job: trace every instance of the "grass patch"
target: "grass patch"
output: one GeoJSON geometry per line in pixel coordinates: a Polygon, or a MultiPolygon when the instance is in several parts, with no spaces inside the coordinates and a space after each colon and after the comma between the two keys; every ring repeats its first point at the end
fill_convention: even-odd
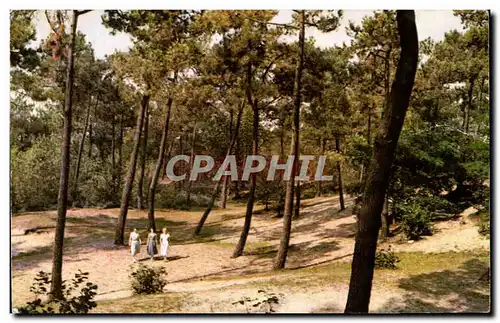
{"type": "Polygon", "coordinates": [[[181,313],[181,309],[185,301],[189,299],[189,293],[164,293],[166,294],[146,295],[140,295],[112,300],[97,301],[97,308],[96,308],[90,312],[91,314],[106,313],[134,313],[138,314],[143,313],[147,314],[154,313],[181,313]]]}

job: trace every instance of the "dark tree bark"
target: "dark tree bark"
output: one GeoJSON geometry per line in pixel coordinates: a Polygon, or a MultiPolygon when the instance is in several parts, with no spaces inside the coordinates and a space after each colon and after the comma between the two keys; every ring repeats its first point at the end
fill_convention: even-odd
{"type": "MultiPolygon", "coordinates": [[[[194,234],[199,235],[204,224],[208,216],[212,209],[218,194],[222,179],[222,177],[216,184],[213,189],[212,193],[211,198],[195,230],[194,234]]],[[[235,128],[231,140],[227,149],[226,156],[231,155],[234,146],[238,136],[240,126],[245,102],[243,101],[239,108],[235,128]]]]}
{"type": "MultiPolygon", "coordinates": [[[[223,181],[222,195],[221,200],[221,206],[224,210],[226,208],[228,192],[229,184],[229,176],[225,176],[224,180],[223,181]]],[[[229,143],[232,135],[233,117],[233,110],[231,110],[230,113],[230,120],[228,134],[228,145],[229,143]]]]}
{"type": "Polygon", "coordinates": [[[53,299],[60,299],[62,296],[62,273],[63,251],[64,234],[66,218],[68,195],[69,169],[70,167],[70,152],[72,121],[72,109],[74,66],[74,55],[76,32],[78,17],[77,11],[73,9],[73,15],[71,27],[70,42],[68,47],[67,60],[65,94],[63,115],[64,115],[61,152],[61,167],[58,200],[57,218],[53,253],[51,285],[51,292],[50,297],[53,299]]]}
{"type": "Polygon", "coordinates": [[[147,148],[148,135],[149,119],[149,109],[147,109],[146,112],[144,124],[142,134],[142,145],[141,150],[140,169],[138,185],[137,190],[137,207],[139,210],[143,210],[143,186],[145,171],[146,162],[147,148]]]}
{"type": "MultiPolygon", "coordinates": [[[[283,184],[283,176],[284,176],[283,172],[280,172],[280,182],[281,180],[280,190],[278,198],[277,213],[276,218],[280,218],[284,217],[282,212],[284,208],[284,199],[285,195],[286,185],[283,184]]],[[[284,120],[280,120],[280,129],[281,127],[280,136],[280,158],[284,158],[285,157],[284,148],[284,134],[285,136],[284,120]]]]}
{"type": "Polygon", "coordinates": [[[295,195],[294,214],[294,218],[298,218],[300,214],[300,210],[301,194],[301,185],[299,181],[297,182],[297,186],[295,190],[295,195]]]}
{"type": "MultiPolygon", "coordinates": [[[[235,200],[240,198],[239,185],[239,179],[236,181],[234,181],[234,194],[233,199],[235,200]]],[[[235,153],[235,157],[237,165],[240,159],[239,158],[239,150],[240,152],[239,145],[239,137],[236,138],[235,153]]]]}
{"type": "MultiPolygon", "coordinates": [[[[184,135],[185,134],[181,133],[179,137],[179,155],[183,155],[184,150],[183,143],[183,137],[184,135]]],[[[178,185],[178,190],[181,191],[183,187],[183,181],[179,181],[175,183],[178,185]]],[[[183,164],[182,165],[178,167],[181,169],[181,174],[182,174],[184,169],[183,164]]],[[[182,129],[180,130],[182,131],[182,129]]]]}
{"type": "Polygon", "coordinates": [[[352,269],[348,296],[345,313],[368,313],[373,276],[374,264],[378,235],[381,223],[381,213],[383,206],[385,193],[387,188],[394,154],[407,110],[414,82],[418,59],[418,39],[415,21],[415,14],[413,10],[397,10],[397,26],[400,38],[401,53],[391,91],[391,102],[386,112],[386,117],[383,121],[375,140],[372,158],[367,175],[366,184],[361,208],[352,264],[352,269]]]}
{"type": "MultiPolygon", "coordinates": [[[[341,211],[345,210],[344,196],[343,193],[342,175],[341,170],[341,165],[340,161],[337,161],[336,164],[338,175],[339,196],[340,210],[341,211]]],[[[335,144],[337,153],[341,154],[340,143],[340,139],[337,135],[337,137],[335,137],[335,144]]]]}
{"type": "MultiPolygon", "coordinates": [[[[247,238],[250,229],[255,197],[256,181],[256,173],[252,173],[250,176],[250,185],[249,194],[246,211],[244,224],[242,230],[238,244],[237,244],[233,253],[232,258],[236,258],[242,255],[243,253],[247,238]]],[[[249,98],[248,100],[252,102],[253,118],[252,139],[253,137],[252,152],[253,155],[258,155],[258,147],[259,113],[259,109],[256,100],[252,100],[251,94],[248,94],[249,98]]],[[[248,77],[248,78],[252,77],[250,71],[248,77]]]]}
{"type": "MultiPolygon", "coordinates": [[[[327,139],[323,138],[321,138],[320,141],[320,155],[324,155],[325,151],[325,148],[327,139]]],[[[322,188],[321,181],[317,181],[316,184],[316,197],[320,197],[322,194],[322,188]]]]}
{"type": "Polygon", "coordinates": [[[143,123],[144,123],[145,115],[149,102],[150,97],[149,94],[143,94],[141,105],[137,118],[136,128],[134,136],[133,147],[130,157],[129,167],[123,190],[119,216],[116,228],[114,241],[115,245],[124,245],[124,233],[130,198],[132,187],[134,180],[136,169],[137,157],[140,143],[141,131],[143,123]]]}
{"type": "Polygon", "coordinates": [[[195,150],[196,134],[197,124],[195,123],[193,127],[192,140],[191,145],[191,149],[189,173],[186,177],[188,179],[187,186],[187,190],[186,195],[187,193],[187,198],[186,200],[188,205],[190,205],[191,190],[192,182],[189,178],[193,166],[195,155],[195,150]]]}
{"type": "Polygon", "coordinates": [[[149,187],[148,200],[148,220],[149,228],[153,228],[154,231],[156,231],[154,214],[155,208],[155,195],[156,189],[160,175],[164,158],[166,147],[166,143],[168,135],[170,116],[171,114],[172,98],[169,98],[167,102],[165,116],[164,126],[161,140],[159,149],[159,153],[154,173],[149,187]]]}
{"type": "Polygon", "coordinates": [[[92,157],[93,138],[93,124],[94,123],[90,122],[89,127],[89,145],[88,156],[90,160],[92,157]]]}
{"type": "MultiPolygon", "coordinates": [[[[79,175],[82,156],[84,147],[85,139],[88,128],[90,116],[90,112],[92,107],[91,100],[91,96],[89,100],[89,105],[87,109],[87,112],[84,125],[84,129],[82,135],[81,141],[80,141],[78,154],[77,158],[75,174],[73,183],[72,196],[73,203],[74,203],[76,198],[78,186],[78,181],[79,175]]],[[[99,97],[96,98],[96,99],[96,107],[98,104],[99,97]]],[[[91,149],[91,147],[88,148],[91,149]]]]}
{"type": "Polygon", "coordinates": [[[287,183],[287,186],[285,198],[285,206],[283,220],[283,231],[276,259],[273,265],[273,269],[278,270],[284,268],[288,252],[289,242],[291,233],[291,229],[294,194],[294,182],[297,169],[299,153],[300,117],[301,95],[302,88],[301,84],[304,56],[305,20],[305,10],[301,10],[299,17],[299,23],[300,27],[299,36],[299,55],[297,62],[295,74],[294,91],[293,131],[290,152],[291,155],[295,156],[290,179],[287,183]]]}
{"type": "Polygon", "coordinates": [[[113,113],[112,120],[112,141],[111,145],[112,161],[112,168],[111,172],[112,180],[113,199],[114,201],[117,192],[116,187],[116,160],[115,156],[116,142],[115,135],[116,137],[115,128],[115,116],[113,113]]]}
{"type": "Polygon", "coordinates": [[[118,181],[117,186],[118,190],[120,190],[122,185],[122,180],[123,154],[123,139],[124,135],[123,120],[123,112],[120,116],[120,121],[119,125],[120,129],[119,136],[119,151],[118,166],[117,173],[118,181]]]}

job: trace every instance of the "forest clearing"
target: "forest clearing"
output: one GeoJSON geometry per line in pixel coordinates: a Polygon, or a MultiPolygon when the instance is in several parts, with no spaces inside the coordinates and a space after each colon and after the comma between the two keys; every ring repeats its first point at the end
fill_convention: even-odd
{"type": "MultiPolygon", "coordinates": [[[[91,273],[89,278],[99,286],[96,310],[89,313],[155,313],[246,312],[246,306],[231,304],[245,297],[258,297],[258,289],[284,295],[275,311],[287,313],[303,313],[342,312],[348,286],[349,268],[354,240],[356,220],[352,213],[352,198],[345,211],[339,212],[338,196],[304,200],[302,215],[294,224],[287,270],[280,272],[269,272],[278,244],[280,222],[259,206],[248,242],[246,255],[231,260],[231,250],[244,217],[244,205],[229,203],[227,209],[214,211],[213,216],[206,224],[206,230],[202,236],[194,239],[191,234],[201,213],[196,211],[158,210],[158,222],[169,227],[172,233],[172,250],[167,263],[156,259],[151,265],[167,267],[167,283],[164,295],[134,296],[128,282],[129,266],[135,265],[128,256],[127,248],[115,248],[112,244],[113,224],[119,210],[77,209],[68,211],[67,240],[63,275],[73,273],[78,268],[91,273]]],[[[397,270],[379,269],[375,273],[373,312],[489,312],[489,281],[477,280],[490,264],[489,241],[478,234],[474,219],[469,213],[476,210],[468,210],[455,219],[438,223],[435,235],[410,244],[397,235],[381,243],[381,249],[390,245],[401,259],[397,270]]],[[[30,300],[29,287],[37,271],[50,269],[55,214],[50,212],[21,214],[13,218],[12,228],[13,260],[13,306],[30,300]]],[[[130,210],[129,226],[143,228],[147,226],[143,212],[130,210]]],[[[144,263],[150,259],[144,254],[144,263]]]]}
{"type": "Polygon", "coordinates": [[[155,10],[10,10],[10,191],[12,290],[12,311],[18,314],[167,313],[406,313],[453,312],[490,314],[490,60],[490,13],[486,10],[155,10]]]}

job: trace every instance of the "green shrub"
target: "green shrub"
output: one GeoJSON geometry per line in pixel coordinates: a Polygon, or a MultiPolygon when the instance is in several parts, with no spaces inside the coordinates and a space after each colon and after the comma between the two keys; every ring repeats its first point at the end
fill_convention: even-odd
{"type": "Polygon", "coordinates": [[[490,233],[490,221],[489,210],[483,210],[478,213],[479,222],[478,223],[478,231],[481,236],[488,237],[489,239],[490,233]]]}
{"type": "Polygon", "coordinates": [[[69,287],[65,286],[67,282],[63,281],[62,288],[62,295],[61,299],[54,300],[48,303],[43,303],[41,297],[50,295],[49,288],[51,282],[50,278],[50,273],[40,271],[35,278],[30,290],[35,296],[35,300],[27,303],[26,305],[18,309],[18,314],[50,314],[54,313],[65,314],[85,314],[98,305],[93,301],[98,287],[93,283],[88,281],[88,273],[80,271],[76,274],[69,287]],[[85,283],[84,287],[80,288],[80,286],[85,283]],[[75,294],[79,289],[79,294],[75,294]]]}
{"type": "Polygon", "coordinates": [[[13,148],[11,150],[11,194],[12,208],[14,212],[23,211],[43,210],[52,208],[57,204],[57,200],[59,184],[60,160],[60,139],[54,135],[50,137],[43,137],[34,142],[32,146],[23,151],[13,148]]]}
{"type": "Polygon", "coordinates": [[[428,212],[415,203],[411,203],[406,205],[397,205],[398,210],[397,211],[402,217],[401,226],[403,232],[408,240],[419,240],[423,236],[428,235],[432,235],[432,226],[431,219],[428,212]]]}
{"type": "Polygon", "coordinates": [[[187,203],[187,196],[185,191],[180,192],[173,187],[166,187],[158,187],[158,191],[156,196],[155,205],[158,208],[165,208],[181,210],[187,210],[191,207],[206,207],[210,201],[210,196],[196,193],[192,192],[190,196],[190,204],[187,203]]]}
{"type": "Polygon", "coordinates": [[[397,268],[396,263],[400,262],[400,260],[392,251],[390,245],[388,249],[389,250],[386,250],[382,249],[376,252],[375,261],[375,268],[386,269],[395,269],[397,268]]]}
{"type": "Polygon", "coordinates": [[[154,268],[150,267],[140,264],[138,269],[132,272],[131,276],[131,286],[135,294],[148,294],[161,293],[163,289],[167,283],[164,277],[166,274],[165,268],[161,267],[154,268]]]}

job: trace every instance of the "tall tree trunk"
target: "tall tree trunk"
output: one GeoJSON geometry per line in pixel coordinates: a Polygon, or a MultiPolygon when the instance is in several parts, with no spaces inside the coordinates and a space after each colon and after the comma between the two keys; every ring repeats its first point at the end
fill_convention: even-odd
{"type": "MultiPolygon", "coordinates": [[[[81,162],[84,146],[86,134],[87,133],[90,116],[91,107],[92,107],[91,101],[91,97],[90,95],[89,103],[85,120],[83,134],[82,132],[82,137],[79,145],[79,149],[77,158],[75,175],[74,177],[72,193],[72,200],[74,204],[76,198],[78,186],[78,181],[81,162]]],[[[99,98],[97,96],[96,101],[96,106],[98,103],[99,98]]]]}
{"type": "MultiPolygon", "coordinates": [[[[342,175],[341,170],[341,164],[339,160],[336,163],[337,170],[338,174],[339,197],[340,209],[340,211],[345,210],[344,196],[343,193],[342,175]]],[[[337,136],[335,139],[336,150],[339,155],[341,153],[340,144],[340,138],[337,136]]]]}
{"type": "Polygon", "coordinates": [[[142,133],[142,145],[141,150],[140,169],[138,185],[137,190],[137,209],[143,210],[143,186],[145,171],[146,162],[147,148],[148,135],[149,119],[149,109],[146,109],[145,120],[142,133]]]}
{"type": "Polygon", "coordinates": [[[193,127],[192,139],[191,146],[190,167],[189,174],[190,175],[186,176],[188,178],[187,187],[187,197],[186,201],[189,206],[191,201],[190,202],[191,190],[192,182],[188,177],[190,176],[191,170],[192,170],[195,156],[195,150],[196,134],[197,124],[195,123],[193,127]]]}
{"type": "Polygon", "coordinates": [[[123,190],[121,202],[119,218],[116,227],[114,241],[115,245],[124,245],[124,233],[129,204],[130,197],[135,175],[136,169],[137,157],[140,143],[141,131],[145,117],[145,115],[149,102],[150,97],[149,94],[143,94],[141,105],[137,118],[136,128],[134,136],[133,147],[130,157],[129,167],[123,190]]]}
{"type": "Polygon", "coordinates": [[[301,194],[301,185],[299,181],[297,181],[297,185],[295,191],[295,195],[294,214],[294,218],[298,218],[300,214],[300,210],[301,194]]]}
{"type": "Polygon", "coordinates": [[[277,255],[273,267],[276,270],[284,268],[287,256],[291,231],[294,190],[294,182],[297,169],[299,153],[300,116],[301,96],[302,87],[301,82],[303,66],[304,54],[305,22],[305,10],[301,10],[299,17],[300,32],[299,33],[299,55],[296,66],[294,90],[293,132],[290,153],[291,155],[295,156],[290,179],[287,183],[287,187],[285,199],[285,206],[283,220],[283,231],[277,255]]]}
{"type": "MultiPolygon", "coordinates": [[[[234,194],[233,199],[235,200],[240,198],[239,183],[239,179],[235,181],[234,182],[234,194]]],[[[236,138],[235,153],[235,158],[238,166],[240,146],[239,143],[239,137],[236,138]]]]}
{"type": "MultiPolygon", "coordinates": [[[[208,216],[212,209],[218,194],[222,179],[221,177],[214,187],[212,193],[211,198],[195,230],[195,235],[199,235],[204,224],[208,216]]],[[[245,101],[242,101],[238,111],[235,128],[229,145],[226,152],[226,157],[231,154],[239,133],[239,132],[245,101]]]]}
{"type": "MultiPolygon", "coordinates": [[[[179,137],[179,155],[183,155],[184,150],[183,143],[183,138],[184,134],[181,128],[181,133],[179,137]]],[[[183,187],[183,181],[179,181],[177,182],[178,188],[178,190],[181,191],[183,187]]],[[[182,165],[178,167],[181,169],[181,175],[183,172],[183,168],[184,170],[183,163],[182,165]]]]}
{"type": "MultiPolygon", "coordinates": [[[[227,200],[229,183],[229,176],[225,176],[224,180],[223,181],[222,195],[221,200],[221,208],[226,209],[227,200]]],[[[233,110],[230,110],[230,120],[228,134],[228,144],[230,143],[233,123],[233,110]]]]}
{"type": "Polygon", "coordinates": [[[117,172],[118,178],[118,190],[120,190],[122,186],[122,180],[123,154],[123,139],[124,135],[123,120],[123,112],[120,116],[120,121],[119,125],[120,129],[119,136],[119,148],[118,169],[118,174],[117,172]]]}
{"type": "MultiPolygon", "coordinates": [[[[320,138],[320,155],[324,155],[325,152],[326,140],[324,137],[320,138]]],[[[316,197],[320,197],[322,194],[322,188],[321,181],[316,181],[316,187],[317,185],[316,192],[316,197]]]]}
{"type": "Polygon", "coordinates": [[[74,55],[76,32],[78,17],[77,11],[73,10],[70,39],[70,43],[68,47],[67,58],[66,79],[65,90],[63,131],[62,135],[61,158],[60,181],[58,197],[58,205],[53,254],[51,285],[51,299],[60,299],[62,296],[62,272],[63,252],[64,232],[65,228],[68,194],[69,171],[70,165],[70,150],[72,122],[72,108],[74,68],[74,55]]]}
{"type": "Polygon", "coordinates": [[[116,167],[116,159],[115,154],[116,146],[116,142],[115,135],[116,137],[115,128],[115,116],[113,113],[112,120],[112,142],[111,146],[112,160],[112,168],[111,173],[112,179],[113,200],[114,200],[117,192],[116,185],[117,187],[117,183],[116,176],[117,178],[116,167]]]}
{"type": "Polygon", "coordinates": [[[385,192],[387,188],[393,158],[408,106],[414,82],[418,58],[418,39],[415,21],[415,14],[413,10],[397,10],[397,26],[400,38],[401,53],[391,91],[391,103],[386,112],[386,117],[383,121],[375,140],[372,158],[369,168],[362,205],[359,216],[359,222],[354,251],[348,297],[345,312],[350,313],[368,313],[370,299],[378,234],[381,222],[381,213],[383,206],[385,192]]]}
{"type": "MultiPolygon", "coordinates": [[[[250,229],[255,197],[256,181],[256,173],[252,173],[250,176],[250,186],[244,223],[238,244],[236,246],[232,256],[234,258],[240,257],[243,253],[247,238],[250,229]]],[[[256,102],[252,101],[253,116],[253,120],[252,137],[253,138],[252,153],[254,155],[258,155],[258,141],[259,119],[259,110],[256,102]]]]}
{"type": "Polygon", "coordinates": [[[89,127],[89,145],[88,156],[90,160],[92,157],[93,138],[93,122],[90,122],[89,127]]]}
{"type": "MultiPolygon", "coordinates": [[[[284,183],[283,179],[284,175],[283,172],[280,172],[280,189],[278,198],[277,213],[276,218],[281,218],[283,217],[284,201],[286,186],[284,183]]],[[[284,124],[284,120],[280,120],[280,129],[281,127],[280,134],[280,157],[282,160],[285,156],[284,149],[284,137],[285,133],[284,124]]]]}
{"type": "Polygon", "coordinates": [[[171,112],[171,108],[173,100],[170,97],[167,102],[164,125],[162,136],[159,149],[159,153],[154,173],[149,187],[148,200],[148,220],[149,228],[153,228],[154,231],[156,231],[154,214],[155,208],[155,194],[157,185],[162,167],[163,162],[166,148],[166,143],[168,135],[169,123],[171,112]]]}

